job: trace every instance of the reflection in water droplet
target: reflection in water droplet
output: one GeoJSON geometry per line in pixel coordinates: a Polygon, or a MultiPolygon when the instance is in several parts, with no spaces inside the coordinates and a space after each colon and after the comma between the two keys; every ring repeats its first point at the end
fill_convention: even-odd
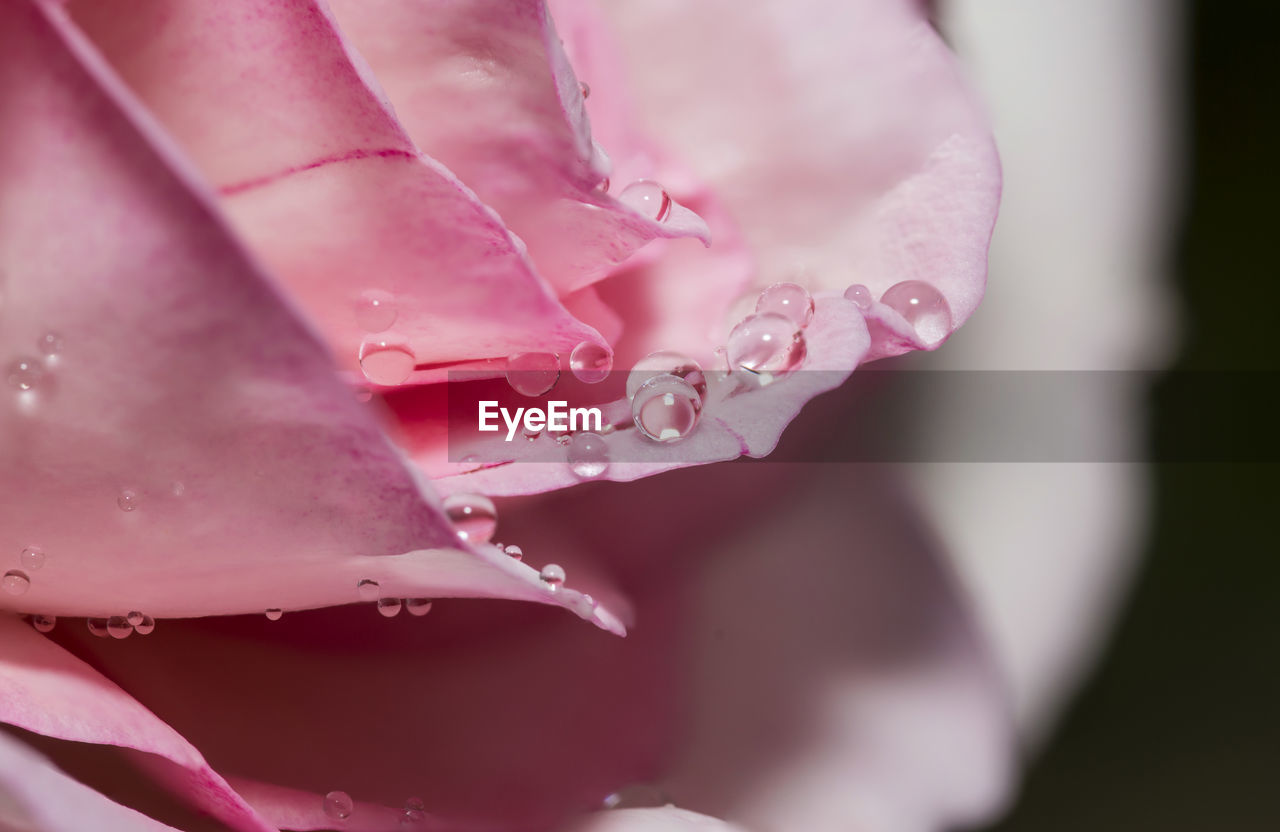
{"type": "Polygon", "coordinates": [[[424,616],[430,612],[432,607],[432,600],[427,598],[411,598],[404,601],[405,607],[411,615],[419,617],[424,616]]]}
{"type": "Polygon", "coordinates": [[[344,820],[350,817],[354,809],[354,801],[347,793],[340,791],[331,791],[323,797],[323,810],[326,816],[339,820],[344,820]]]}
{"type": "Polygon", "coordinates": [[[415,355],[407,344],[397,340],[380,339],[363,342],[359,356],[361,369],[366,378],[372,383],[385,386],[392,386],[400,384],[406,380],[414,369],[416,362],[415,355]]]}
{"type": "Polygon", "coordinates": [[[62,352],[64,344],[62,336],[55,332],[50,331],[43,334],[37,340],[36,347],[43,355],[50,356],[55,356],[62,352]]]}
{"type": "Polygon", "coordinates": [[[368,332],[373,333],[385,331],[394,324],[398,314],[398,305],[393,295],[387,292],[379,290],[369,290],[362,293],[356,303],[355,312],[356,321],[359,327],[368,332]]]}
{"type": "Polygon", "coordinates": [[[139,501],[139,496],[136,491],[129,489],[122,490],[117,498],[117,504],[120,509],[127,512],[135,511],[138,507],[139,501]]]}
{"type": "Polygon", "coordinates": [[[88,618],[86,621],[87,630],[94,636],[100,638],[104,638],[108,637],[108,619],[104,618],[88,618]]]}
{"type": "Polygon", "coordinates": [[[45,373],[43,366],[39,360],[31,357],[22,357],[13,361],[8,365],[7,374],[7,379],[10,386],[21,391],[31,390],[38,385],[45,373]]]}
{"type": "Polygon", "coordinates": [[[141,621],[134,625],[134,631],[141,635],[148,635],[154,631],[155,627],[155,621],[150,615],[142,615],[141,621]]]}
{"type": "Polygon", "coordinates": [[[521,547],[513,544],[505,547],[504,552],[509,556],[518,561],[522,560],[523,552],[521,547]]]}
{"type": "Polygon", "coordinates": [[[380,615],[387,618],[394,617],[399,614],[403,606],[402,600],[397,598],[380,598],[377,602],[377,610],[380,615]]]}
{"type": "Polygon", "coordinates": [[[921,341],[930,346],[940,343],[951,331],[952,320],[950,307],[945,298],[935,287],[923,281],[909,280],[893,285],[881,297],[881,302],[897,311],[912,325],[921,341]]]}
{"type": "Polygon", "coordinates": [[[664,792],[656,786],[649,784],[638,783],[629,785],[607,796],[602,803],[603,809],[657,808],[673,804],[672,799],[664,792]]]}
{"type": "Polygon", "coordinates": [[[606,348],[593,342],[584,341],[578,344],[571,352],[569,363],[571,371],[576,378],[584,383],[593,384],[603,381],[608,375],[612,367],[613,356],[606,348]]]}
{"type": "Polygon", "coordinates": [[[865,285],[859,284],[852,284],[847,288],[843,294],[845,298],[851,301],[862,310],[868,310],[872,303],[872,296],[870,290],[865,285]]]}
{"type": "Polygon", "coordinates": [[[380,586],[378,582],[370,579],[363,579],[357,582],[357,592],[360,599],[364,601],[374,601],[378,599],[380,594],[380,586]]]}
{"type": "Polygon", "coordinates": [[[23,595],[29,590],[31,582],[27,574],[19,570],[11,570],[6,572],[0,582],[0,586],[2,586],[6,593],[14,596],[23,595]]]}
{"type": "Polygon", "coordinates": [[[643,216],[658,222],[663,222],[668,218],[671,208],[671,199],[663,187],[655,181],[641,179],[627,185],[619,194],[617,198],[620,202],[643,216]]]}
{"type": "Polygon", "coordinates": [[[271,608],[266,610],[264,614],[269,620],[274,621],[280,620],[283,614],[283,610],[279,608],[271,608]]]}
{"type": "Polygon", "coordinates": [[[124,616],[110,616],[107,621],[107,631],[110,636],[115,639],[123,639],[129,637],[133,632],[133,628],[124,616]]]}
{"type": "Polygon", "coordinates": [[[37,614],[32,617],[32,625],[38,632],[47,633],[53,630],[56,625],[57,620],[55,616],[37,614]]]}
{"type": "Polygon", "coordinates": [[[727,346],[730,366],[736,370],[740,369],[757,374],[782,374],[794,368],[804,354],[803,341],[794,322],[788,318],[774,313],[763,313],[748,316],[735,327],[730,334],[727,346]]]}
{"type": "Polygon", "coordinates": [[[24,548],[20,555],[20,564],[26,569],[32,571],[39,570],[45,563],[46,559],[46,555],[42,548],[38,546],[32,545],[24,548]]]}
{"type": "Polygon", "coordinates": [[[566,577],[565,570],[557,564],[552,563],[546,565],[541,569],[539,574],[540,580],[553,589],[558,589],[564,584],[566,577]]]}
{"type": "Polygon", "coordinates": [[[543,352],[529,352],[510,355],[507,361],[506,377],[511,387],[523,395],[533,397],[545,394],[555,386],[560,374],[560,362],[557,354],[543,352]]]}
{"type": "Polygon", "coordinates": [[[584,479],[600,478],[607,470],[609,465],[609,453],[606,440],[597,434],[588,432],[573,435],[567,449],[566,457],[571,470],[575,476],[584,479]]]}
{"type": "Polygon", "coordinates": [[[757,313],[773,313],[781,315],[790,320],[799,328],[807,327],[813,318],[815,305],[810,293],[803,287],[795,283],[783,282],[774,284],[764,290],[758,297],[755,309],[757,313]]]}
{"type": "Polygon", "coordinates": [[[685,380],[670,374],[663,374],[652,377],[640,387],[632,400],[632,414],[635,425],[649,439],[660,442],[673,442],[683,439],[693,431],[699,422],[702,400],[695,388],[685,380]]]}
{"type": "Polygon", "coordinates": [[[129,624],[135,626],[143,622],[144,615],[139,611],[131,611],[125,617],[129,624]]]}
{"type": "Polygon", "coordinates": [[[627,378],[627,397],[632,400],[641,386],[655,376],[666,374],[673,375],[686,381],[698,392],[700,398],[705,398],[707,387],[705,374],[697,361],[681,353],[673,351],[656,351],[641,359],[634,365],[627,378]]]}
{"type": "Polygon", "coordinates": [[[454,525],[459,539],[472,544],[485,543],[492,539],[497,523],[497,509],[489,498],[475,494],[456,494],[445,498],[442,504],[447,516],[454,525]]]}

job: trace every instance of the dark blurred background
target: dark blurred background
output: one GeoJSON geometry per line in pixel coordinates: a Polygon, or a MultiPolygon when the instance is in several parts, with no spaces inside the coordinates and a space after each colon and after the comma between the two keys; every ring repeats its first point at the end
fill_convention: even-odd
{"type": "MultiPolygon", "coordinates": [[[[1013,811],[991,832],[1246,830],[1280,830],[1280,473],[1275,464],[1162,464],[1155,468],[1156,508],[1142,571],[1099,665],[1030,767],[1013,811]]],[[[1258,384],[1270,384],[1280,366],[1280,276],[1277,268],[1280,130],[1280,12],[1273,3],[1192,0],[1184,29],[1188,188],[1176,248],[1170,255],[1184,314],[1177,370],[1259,370],[1258,384]]],[[[1153,439],[1187,430],[1265,437],[1280,429],[1272,409],[1227,413],[1193,406],[1158,384],[1150,399],[1153,439]]]]}

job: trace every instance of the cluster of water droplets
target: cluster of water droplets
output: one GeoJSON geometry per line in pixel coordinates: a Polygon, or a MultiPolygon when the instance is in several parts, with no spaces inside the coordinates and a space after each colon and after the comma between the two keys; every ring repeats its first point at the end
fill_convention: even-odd
{"type": "Polygon", "coordinates": [[[808,290],[796,283],[783,282],[769,286],[758,296],[754,312],[743,319],[730,332],[725,352],[730,371],[766,384],[798,368],[806,356],[805,329],[814,317],[814,302],[808,290]]]}
{"type": "Polygon", "coordinates": [[[103,638],[124,639],[136,633],[140,635],[148,635],[154,631],[156,624],[154,618],[139,611],[134,610],[124,615],[115,615],[107,617],[91,617],[86,620],[86,625],[89,632],[96,637],[103,638]]]}
{"type": "MultiPolygon", "coordinates": [[[[321,807],[325,816],[336,821],[345,822],[356,812],[356,806],[354,800],[347,792],[335,790],[323,795],[321,807]]],[[[425,803],[420,798],[412,797],[406,799],[400,811],[400,818],[399,822],[402,827],[423,824],[427,819],[425,803]]]]}
{"type": "Polygon", "coordinates": [[[17,356],[8,362],[5,372],[6,381],[11,388],[21,393],[35,390],[47,383],[52,374],[64,347],[64,340],[58,332],[48,331],[38,337],[34,345],[37,355],[31,354],[17,356]]]}
{"type": "MultiPolygon", "coordinates": [[[[879,302],[899,313],[914,330],[918,338],[927,346],[937,345],[951,332],[953,321],[950,307],[944,295],[934,286],[924,281],[908,280],[893,285],[882,294],[879,302]]],[[[863,284],[854,284],[845,289],[844,296],[863,311],[871,310],[874,301],[870,290],[863,284]]]]}

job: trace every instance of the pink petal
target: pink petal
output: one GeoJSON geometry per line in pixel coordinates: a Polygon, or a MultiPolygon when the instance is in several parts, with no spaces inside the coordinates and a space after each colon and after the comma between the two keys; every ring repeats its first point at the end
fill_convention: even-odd
{"type": "MultiPolygon", "coordinates": [[[[743,4],[726,0],[692,5],[674,0],[636,0],[607,4],[645,119],[727,203],[760,261],[761,283],[790,278],[803,271],[812,290],[841,291],[851,283],[867,284],[875,297],[902,280],[924,280],[940,290],[951,306],[953,329],[969,317],[983,294],[988,242],[998,203],[1000,170],[986,122],[959,74],[953,56],[926,21],[920,3],[903,0],[812,0],[743,4]]],[[[895,354],[924,345],[903,336],[904,321],[877,309],[872,357],[895,354]]]]}
{"type": "Polygon", "coordinates": [[[362,343],[384,341],[407,347],[419,365],[497,357],[534,349],[568,353],[578,342],[603,340],[563,308],[500,219],[440,163],[420,153],[401,126],[362,59],[345,42],[325,8],[312,0],[293,0],[265,5],[239,0],[220,3],[154,1],[130,4],[127,15],[110,3],[74,4],[75,17],[138,95],[217,186],[238,229],[318,323],[345,367],[357,371],[362,343]],[[360,325],[356,311],[365,291],[389,292],[397,309],[392,325],[360,325]]]}
{"type": "Polygon", "coordinates": [[[118,615],[138,609],[156,617],[300,608],[355,601],[357,580],[379,580],[384,593],[402,597],[452,595],[521,598],[565,606],[612,630],[621,628],[607,611],[590,608],[576,591],[550,589],[530,570],[488,547],[462,551],[446,518],[370,417],[338,381],[323,348],[234,240],[189,172],[53,5],[20,3],[6,7],[0,41],[0,99],[7,112],[24,114],[6,123],[0,162],[6,205],[21,205],[0,224],[5,315],[0,342],[5,367],[27,355],[43,374],[31,391],[14,390],[8,368],[0,416],[0,458],[12,475],[0,480],[0,528],[14,567],[24,547],[42,547],[47,561],[23,595],[0,593],[0,607],[60,615],[118,615]],[[37,342],[52,331],[63,339],[59,354],[41,362],[37,342]]]}
{"type": "Polygon", "coordinates": [[[571,832],[740,832],[740,828],[707,816],[670,806],[661,808],[620,810],[595,813],[571,827],[571,832]]]}

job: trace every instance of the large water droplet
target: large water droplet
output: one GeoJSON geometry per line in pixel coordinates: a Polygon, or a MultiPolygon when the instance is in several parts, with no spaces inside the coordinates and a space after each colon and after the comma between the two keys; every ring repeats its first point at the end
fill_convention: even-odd
{"type": "Polygon", "coordinates": [[[803,340],[794,322],[788,318],[774,313],[762,313],[748,316],[735,327],[730,334],[727,346],[730,366],[735,370],[743,370],[760,375],[771,375],[784,373],[796,367],[804,354],[803,340]]]}
{"type": "Polygon", "coordinates": [[[323,810],[326,816],[339,820],[344,820],[350,817],[354,809],[354,802],[350,795],[342,791],[331,791],[323,797],[323,810]]]}
{"type": "Polygon", "coordinates": [[[281,619],[283,615],[283,610],[279,608],[268,608],[264,613],[267,619],[273,621],[277,621],[281,619]]]}
{"type": "Polygon", "coordinates": [[[432,607],[432,600],[427,598],[411,598],[404,601],[405,607],[409,614],[418,617],[424,616],[429,613],[432,607]]]}
{"type": "Polygon", "coordinates": [[[398,305],[393,295],[387,292],[379,290],[369,290],[362,293],[356,302],[355,315],[358,326],[368,332],[373,333],[385,331],[395,323],[398,313],[398,305]]]}
{"type": "Polygon", "coordinates": [[[46,356],[54,356],[59,354],[63,351],[64,342],[62,337],[58,332],[49,331],[40,336],[37,340],[36,346],[39,352],[46,356]]]}
{"type": "Polygon", "coordinates": [[[560,360],[557,354],[542,352],[528,352],[511,355],[508,359],[506,374],[508,382],[512,388],[523,395],[533,397],[545,394],[554,387],[560,377],[560,360]]]}
{"type": "Polygon", "coordinates": [[[540,570],[539,577],[541,581],[553,589],[559,589],[564,583],[566,579],[565,569],[557,564],[552,563],[546,565],[540,570]]]}
{"type": "Polygon", "coordinates": [[[566,452],[566,457],[573,475],[583,479],[597,479],[607,471],[609,464],[609,453],[606,440],[597,434],[588,432],[573,435],[566,452]]]}
{"type": "Polygon", "coordinates": [[[591,384],[598,383],[606,379],[612,367],[613,356],[606,348],[593,342],[584,341],[580,343],[571,351],[569,364],[571,371],[576,378],[584,383],[591,384]]]}
{"type": "Polygon", "coordinates": [[[416,364],[416,357],[408,345],[398,340],[381,339],[365,341],[361,347],[359,357],[361,369],[366,378],[372,383],[385,386],[392,386],[400,384],[408,378],[416,364]]]}
{"type": "Polygon", "coordinates": [[[380,595],[380,586],[378,582],[370,579],[363,579],[357,582],[357,592],[360,599],[364,601],[374,601],[378,599],[380,595]]]}
{"type": "Polygon", "coordinates": [[[607,809],[658,808],[673,804],[672,800],[667,794],[657,787],[650,784],[638,783],[629,785],[607,796],[602,803],[602,808],[607,809]]]}
{"type": "Polygon", "coordinates": [[[870,308],[873,300],[870,290],[864,284],[851,284],[842,295],[852,302],[859,308],[865,311],[870,308]]]}
{"type": "Polygon", "coordinates": [[[134,631],[140,635],[148,635],[154,631],[155,627],[155,621],[151,616],[143,614],[140,621],[136,623],[131,622],[134,627],[134,631]]]}
{"type": "Polygon", "coordinates": [[[707,386],[705,374],[697,361],[681,353],[673,351],[657,351],[646,356],[636,363],[627,377],[627,397],[632,400],[641,386],[655,376],[666,374],[673,375],[686,381],[697,391],[700,397],[705,397],[707,386]]]}
{"type": "Polygon", "coordinates": [[[120,509],[127,512],[135,511],[138,507],[140,498],[137,492],[131,489],[124,489],[119,494],[117,498],[117,504],[120,509]]]}
{"type": "Polygon", "coordinates": [[[24,548],[20,555],[20,563],[26,569],[32,571],[39,570],[46,562],[46,554],[41,547],[35,545],[31,545],[24,548]]]}
{"type": "Polygon", "coordinates": [[[0,580],[0,584],[6,593],[15,596],[24,595],[29,590],[31,582],[28,576],[25,572],[18,570],[8,570],[0,580]]]}
{"type": "Polygon", "coordinates": [[[639,430],[648,438],[660,442],[673,442],[683,439],[691,433],[699,422],[702,399],[692,385],[685,380],[670,374],[663,374],[651,378],[639,388],[631,402],[633,420],[639,430]]]}
{"type": "Polygon", "coordinates": [[[951,310],[944,296],[933,286],[923,281],[910,280],[898,283],[888,289],[881,297],[881,302],[899,312],[914,329],[921,341],[931,346],[940,342],[950,333],[952,323],[951,310]]]}
{"type": "Polygon", "coordinates": [[[795,283],[784,282],[774,284],[764,290],[757,299],[756,313],[771,313],[778,314],[792,321],[796,327],[802,329],[810,323],[813,317],[815,305],[810,293],[803,287],[795,283]]]}
{"type": "Polygon", "coordinates": [[[446,515],[454,525],[459,539],[472,544],[485,543],[492,539],[497,523],[497,509],[489,498],[475,494],[456,494],[445,498],[442,504],[446,515]]]}
{"type": "Polygon", "coordinates": [[[108,638],[108,618],[87,618],[85,623],[90,634],[98,638],[108,638]]]}
{"type": "Polygon", "coordinates": [[[53,630],[56,625],[57,620],[55,616],[38,614],[32,617],[32,625],[38,632],[47,633],[53,630]]]}
{"type": "Polygon", "coordinates": [[[110,616],[107,621],[107,630],[109,635],[115,639],[124,639],[133,634],[133,627],[129,623],[125,616],[110,616]]]}
{"type": "Polygon", "coordinates": [[[397,598],[380,598],[377,602],[377,610],[380,615],[384,617],[389,618],[397,616],[403,607],[403,603],[401,599],[397,598]]]}
{"type": "Polygon", "coordinates": [[[661,185],[654,181],[641,179],[626,186],[619,194],[617,198],[620,202],[640,214],[657,222],[663,222],[668,218],[671,208],[671,198],[661,185]]]}
{"type": "Polygon", "coordinates": [[[38,385],[45,373],[43,366],[38,359],[30,357],[21,357],[11,362],[7,369],[7,379],[10,386],[21,391],[31,390],[38,385]]]}
{"type": "Polygon", "coordinates": [[[144,616],[140,611],[130,611],[125,617],[129,624],[135,626],[143,622],[144,616]]]}
{"type": "Polygon", "coordinates": [[[520,546],[512,544],[505,547],[504,552],[509,556],[518,561],[522,560],[523,554],[522,548],[520,546]]]}

